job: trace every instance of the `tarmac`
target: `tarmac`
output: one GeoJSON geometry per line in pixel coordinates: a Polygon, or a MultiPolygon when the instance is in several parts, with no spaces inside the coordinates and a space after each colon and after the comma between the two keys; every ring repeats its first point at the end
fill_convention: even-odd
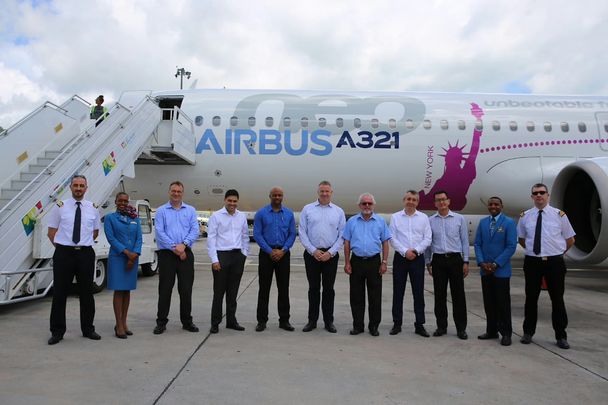
{"type": "MultiPolygon", "coordinates": [[[[604,269],[568,269],[565,298],[569,318],[568,337],[572,349],[563,350],[556,347],[551,322],[551,304],[547,293],[543,292],[539,301],[539,321],[532,345],[519,344],[523,319],[524,285],[521,257],[513,261],[515,267],[511,285],[514,334],[512,346],[502,347],[497,340],[481,341],[476,336],[486,331],[479,276],[473,269],[465,281],[468,313],[468,341],[457,339],[450,312],[447,336],[424,338],[413,333],[413,313],[411,292],[408,285],[404,302],[404,331],[391,337],[392,278],[389,272],[383,279],[382,321],[379,338],[366,333],[352,337],[348,333],[352,326],[348,280],[341,260],[336,281],[335,324],[339,333],[331,334],[324,330],[322,320],[316,330],[303,334],[302,327],[307,323],[307,283],[301,245],[297,241],[292,252],[290,289],[291,321],[297,331],[288,332],[278,328],[275,285],[271,293],[268,329],[255,333],[258,285],[257,272],[257,246],[252,246],[239,292],[237,318],[246,329],[243,333],[221,327],[219,334],[208,333],[212,294],[212,276],[203,238],[195,246],[196,270],[193,298],[193,318],[202,331],[194,334],[183,330],[179,321],[179,299],[175,288],[167,332],[154,336],[158,277],[139,277],[137,289],[132,294],[128,325],[135,334],[124,341],[113,336],[112,292],[106,290],[96,295],[96,331],[102,335],[102,341],[85,340],[80,334],[78,297],[68,299],[68,330],[63,341],[53,347],[47,345],[51,297],[0,307],[0,404],[373,404],[606,404],[608,396],[608,271],[604,269]]],[[[432,279],[427,275],[425,280],[426,328],[431,332],[436,328],[433,307],[432,279]]]]}

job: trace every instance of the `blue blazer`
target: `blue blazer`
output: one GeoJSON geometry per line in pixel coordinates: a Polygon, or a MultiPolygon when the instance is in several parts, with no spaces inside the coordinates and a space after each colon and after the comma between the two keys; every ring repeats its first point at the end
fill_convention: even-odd
{"type": "MultiPolygon", "coordinates": [[[[477,264],[485,262],[494,263],[498,265],[494,275],[500,278],[507,278],[511,276],[511,258],[515,252],[517,244],[517,233],[515,221],[501,213],[495,227],[494,235],[490,236],[490,226],[491,216],[482,219],[477,228],[474,246],[477,264]]],[[[480,270],[481,275],[485,274],[480,270]]]]}
{"type": "Polygon", "coordinates": [[[122,252],[126,249],[137,254],[141,254],[142,240],[142,232],[139,218],[132,218],[124,216],[114,212],[105,216],[104,223],[104,229],[106,237],[110,245],[109,256],[124,256],[122,252]]]}

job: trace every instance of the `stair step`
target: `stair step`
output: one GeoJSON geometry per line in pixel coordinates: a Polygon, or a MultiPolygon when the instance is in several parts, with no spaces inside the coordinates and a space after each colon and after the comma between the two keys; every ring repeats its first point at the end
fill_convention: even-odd
{"type": "MultiPolygon", "coordinates": [[[[11,189],[20,190],[27,186],[31,183],[31,181],[25,180],[12,180],[11,183],[11,189]]],[[[40,182],[38,181],[32,184],[37,184],[40,182]]]]}
{"type": "Polygon", "coordinates": [[[38,174],[40,173],[47,168],[47,165],[40,165],[34,164],[36,165],[30,165],[28,169],[29,172],[38,174]]]}
{"type": "Polygon", "coordinates": [[[54,158],[43,157],[39,157],[36,162],[37,165],[45,166],[46,167],[51,164],[54,160],[54,158]]]}
{"type": "Polygon", "coordinates": [[[39,174],[40,173],[26,172],[22,172],[21,174],[20,172],[20,176],[19,180],[24,181],[29,181],[27,182],[34,180],[39,174]]]}
{"type": "Polygon", "coordinates": [[[44,158],[49,158],[54,159],[60,155],[62,153],[59,151],[46,151],[44,156],[46,157],[44,158]]]}
{"type": "Polygon", "coordinates": [[[0,196],[4,199],[6,198],[11,199],[21,192],[21,190],[17,189],[1,189],[0,192],[0,196]]]}

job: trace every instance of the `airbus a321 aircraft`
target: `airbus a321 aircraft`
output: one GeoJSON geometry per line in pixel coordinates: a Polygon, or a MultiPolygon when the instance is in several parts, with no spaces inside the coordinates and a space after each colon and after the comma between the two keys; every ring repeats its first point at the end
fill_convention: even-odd
{"type": "Polygon", "coordinates": [[[576,246],[568,253],[572,260],[597,264],[608,257],[608,230],[602,219],[602,208],[608,204],[608,97],[596,97],[426,93],[235,90],[190,90],[153,94],[164,108],[177,106],[193,120],[196,133],[196,164],[167,166],[136,165],[136,178],[124,181],[126,190],[134,198],[149,198],[154,207],[166,202],[169,182],[178,179],[186,184],[186,200],[200,210],[221,208],[224,191],[236,188],[241,194],[240,209],[253,211],[268,203],[268,190],[276,184],[284,188],[288,206],[297,211],[316,198],[316,187],[320,180],[330,180],[334,189],[334,201],[352,214],[357,212],[356,198],[362,192],[371,192],[377,199],[376,212],[390,213],[402,209],[402,197],[406,189],[420,190],[421,210],[434,210],[433,193],[438,190],[446,190],[451,198],[451,209],[467,214],[486,214],[485,201],[495,194],[503,198],[506,212],[513,215],[532,206],[530,191],[532,183],[543,182],[551,188],[551,204],[566,211],[577,233],[576,246]]]}

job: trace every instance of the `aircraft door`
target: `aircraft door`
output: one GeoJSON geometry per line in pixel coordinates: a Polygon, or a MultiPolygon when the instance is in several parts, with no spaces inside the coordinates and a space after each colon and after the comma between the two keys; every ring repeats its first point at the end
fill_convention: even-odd
{"type": "Polygon", "coordinates": [[[600,148],[605,151],[608,151],[608,112],[598,112],[594,115],[596,115],[596,119],[598,127],[598,131],[600,142],[600,148]]]}

